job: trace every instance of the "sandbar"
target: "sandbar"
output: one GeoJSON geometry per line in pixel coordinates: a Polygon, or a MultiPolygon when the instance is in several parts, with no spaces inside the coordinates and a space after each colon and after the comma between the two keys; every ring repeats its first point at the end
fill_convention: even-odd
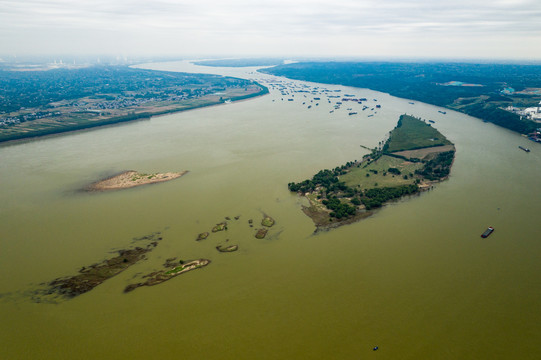
{"type": "Polygon", "coordinates": [[[168,181],[172,180],[185,175],[188,171],[145,174],[133,170],[129,170],[94,183],[88,186],[85,190],[90,191],[103,191],[124,189],[144,185],[168,181]]]}

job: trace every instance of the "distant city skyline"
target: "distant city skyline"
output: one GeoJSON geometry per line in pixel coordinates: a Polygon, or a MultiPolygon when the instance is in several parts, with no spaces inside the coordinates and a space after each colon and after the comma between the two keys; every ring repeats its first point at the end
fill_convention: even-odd
{"type": "Polygon", "coordinates": [[[419,58],[541,60],[541,2],[534,0],[511,0],[447,1],[413,0],[409,1],[341,0],[323,2],[303,0],[230,0],[226,1],[210,0],[186,1],[162,0],[0,0],[0,38],[3,45],[0,54],[8,56],[67,54],[81,55],[164,56],[204,57],[217,56],[237,57],[248,56],[300,57],[419,58]]]}

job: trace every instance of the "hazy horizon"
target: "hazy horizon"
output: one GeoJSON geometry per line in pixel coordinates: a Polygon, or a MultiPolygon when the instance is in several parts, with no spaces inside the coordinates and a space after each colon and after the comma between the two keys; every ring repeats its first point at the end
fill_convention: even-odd
{"type": "Polygon", "coordinates": [[[541,3],[529,0],[465,1],[461,0],[451,3],[444,1],[413,0],[406,3],[395,0],[380,2],[369,0],[340,0],[330,3],[301,0],[268,2],[235,0],[226,1],[206,0],[195,2],[168,0],[145,1],[141,0],[73,0],[0,0],[3,10],[0,14],[1,38],[3,45],[2,56],[52,55],[57,54],[134,57],[256,57],[382,59],[458,59],[541,61],[541,7],[541,3]]]}

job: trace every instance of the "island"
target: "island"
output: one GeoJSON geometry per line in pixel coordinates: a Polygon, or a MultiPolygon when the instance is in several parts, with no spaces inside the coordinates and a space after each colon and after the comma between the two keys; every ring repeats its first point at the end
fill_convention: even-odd
{"type": "Polygon", "coordinates": [[[332,170],[326,169],[320,171],[311,178],[297,183],[293,182],[288,184],[289,190],[305,197],[309,201],[309,206],[303,206],[303,210],[315,223],[317,231],[329,229],[354,222],[372,215],[374,211],[389,202],[430,189],[435,183],[445,180],[449,176],[455,153],[455,146],[428,122],[412,116],[403,114],[400,118],[395,128],[391,131],[388,139],[382,142],[361,160],[349,162],[332,170]]]}
{"type": "Polygon", "coordinates": [[[196,240],[199,241],[206,239],[209,235],[209,232],[203,232],[198,235],[196,240]]]}
{"type": "Polygon", "coordinates": [[[180,177],[186,174],[188,171],[177,172],[155,173],[150,174],[140,173],[134,170],[130,170],[96,182],[86,187],[85,190],[90,191],[100,191],[117,190],[135,187],[138,186],[163,182],[169,181],[180,177]]]}
{"type": "Polygon", "coordinates": [[[263,219],[261,223],[264,226],[268,227],[272,227],[274,225],[275,221],[273,218],[268,215],[265,214],[263,219]]]}
{"type": "Polygon", "coordinates": [[[263,239],[267,235],[268,229],[264,228],[261,228],[256,231],[255,238],[259,239],[263,239]]]}
{"type": "Polygon", "coordinates": [[[227,222],[221,222],[213,227],[212,230],[213,233],[221,231],[227,230],[227,222]]]}
{"type": "Polygon", "coordinates": [[[238,250],[238,245],[232,245],[226,246],[220,245],[215,247],[220,252],[233,252],[238,250]]]}
{"type": "Polygon", "coordinates": [[[128,285],[124,290],[125,293],[130,292],[141,286],[151,286],[159,284],[171,279],[181,274],[207,266],[211,261],[207,259],[199,259],[186,262],[181,260],[177,263],[173,262],[175,258],[168,259],[164,265],[165,269],[150,273],[144,276],[147,280],[143,282],[136,283],[128,285]]]}

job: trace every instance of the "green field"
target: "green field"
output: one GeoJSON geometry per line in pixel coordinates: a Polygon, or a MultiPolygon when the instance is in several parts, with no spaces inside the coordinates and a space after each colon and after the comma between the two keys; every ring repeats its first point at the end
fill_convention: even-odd
{"type": "Polygon", "coordinates": [[[346,174],[339,177],[340,181],[345,182],[347,186],[362,189],[369,189],[377,187],[391,187],[412,184],[415,182],[415,174],[413,178],[409,174],[414,174],[415,170],[423,168],[423,163],[413,163],[400,159],[384,155],[376,161],[365,167],[353,168],[346,174]],[[388,172],[388,168],[396,168],[400,170],[401,174],[397,175],[388,172]],[[407,175],[407,179],[404,179],[403,175],[407,175]]]}
{"type": "Polygon", "coordinates": [[[448,140],[437,130],[423,121],[414,117],[407,115],[401,115],[400,119],[396,128],[391,133],[390,137],[386,146],[385,151],[390,153],[398,151],[418,149],[423,148],[444,145],[448,145],[453,144],[448,140]]]}

